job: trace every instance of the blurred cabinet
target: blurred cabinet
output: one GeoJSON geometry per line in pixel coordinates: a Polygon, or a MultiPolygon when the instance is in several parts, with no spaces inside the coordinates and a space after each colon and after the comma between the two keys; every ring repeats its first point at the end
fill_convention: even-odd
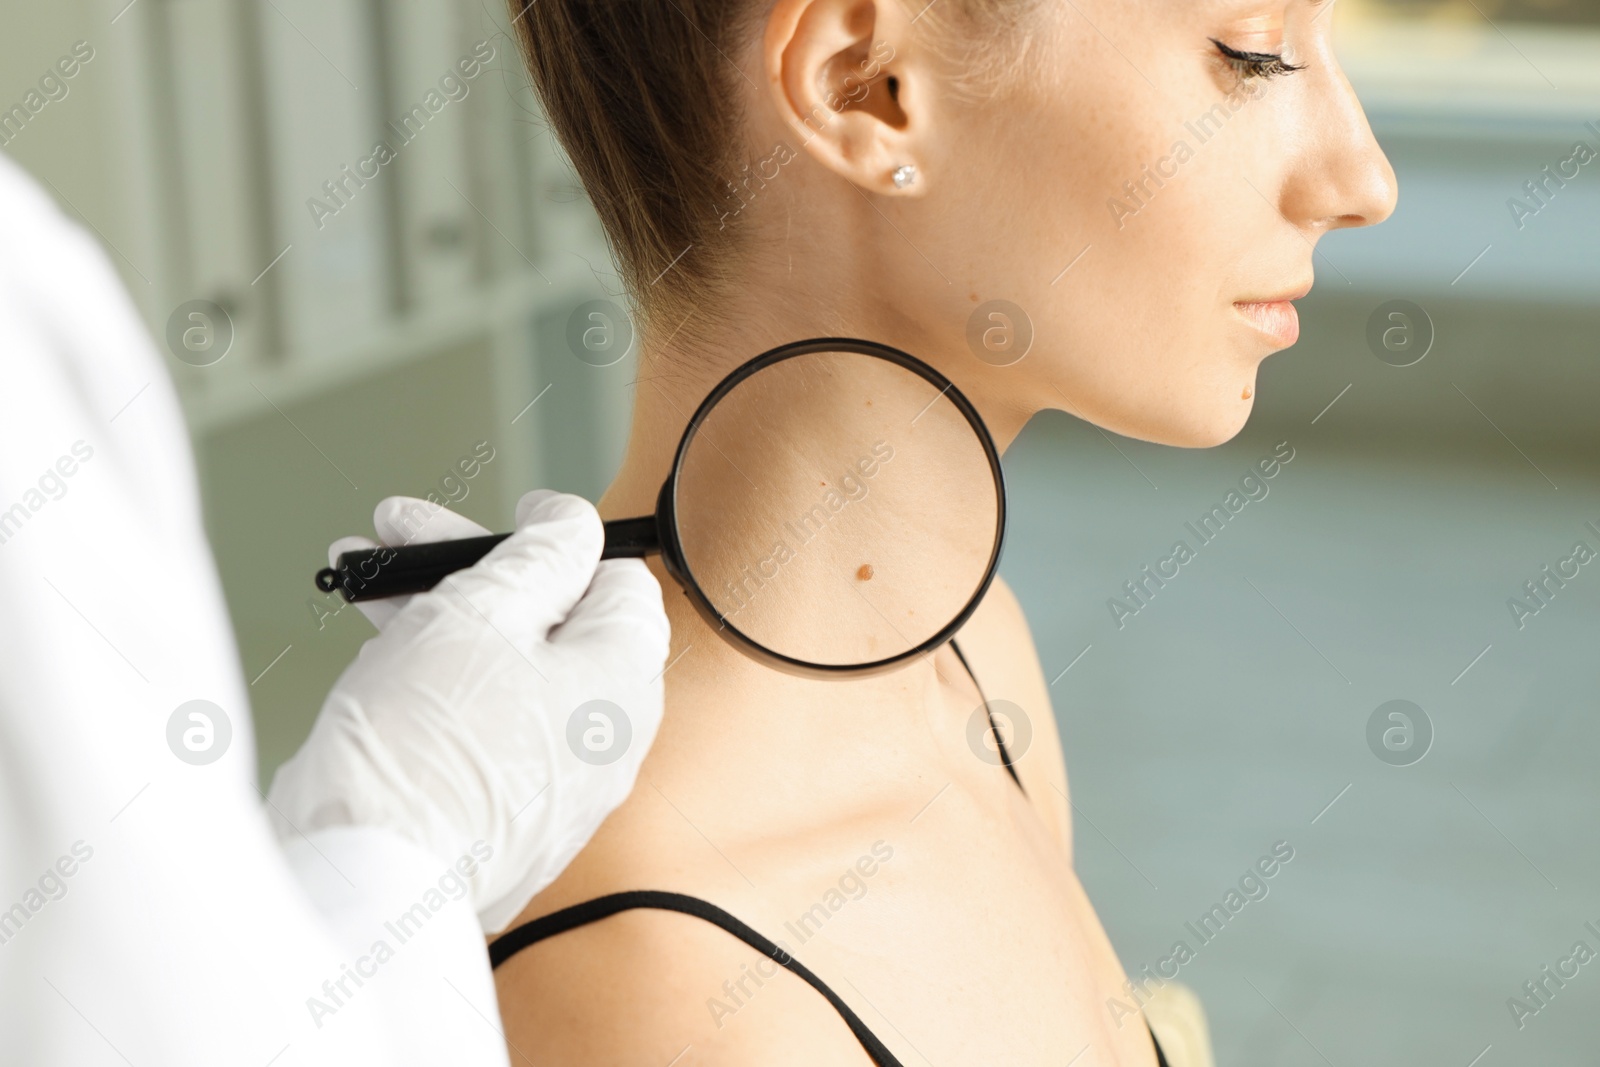
{"type": "MultiPolygon", "coordinates": [[[[140,0],[95,0],[115,35],[121,137],[112,157],[130,179],[122,193],[128,217],[140,220],[136,259],[149,283],[137,292],[154,335],[162,339],[177,308],[194,300],[216,305],[233,332],[228,355],[211,365],[170,364],[192,423],[201,437],[268,412],[292,419],[297,407],[389,370],[469,348],[490,354],[494,372],[477,399],[486,420],[500,423],[512,458],[498,472],[513,486],[570,479],[562,464],[581,456],[582,481],[594,480],[587,458],[621,432],[617,398],[568,397],[569,409],[610,412],[562,437],[564,456],[550,452],[533,416],[512,421],[551,379],[540,363],[564,373],[561,330],[539,329],[582,301],[619,292],[599,225],[538,111],[501,6],[464,0],[140,0]]],[[[585,388],[583,381],[563,381],[564,390],[585,388]]]]}

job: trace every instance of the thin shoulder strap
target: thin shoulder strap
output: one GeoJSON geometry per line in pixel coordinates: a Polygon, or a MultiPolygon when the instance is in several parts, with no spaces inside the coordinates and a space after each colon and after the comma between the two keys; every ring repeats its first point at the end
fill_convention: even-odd
{"type": "Polygon", "coordinates": [[[1004,767],[1018,787],[1026,796],[1026,791],[1021,782],[1003,738],[1002,734],[995,722],[992,710],[984,694],[982,687],[965,656],[953,638],[949,643],[950,647],[978,690],[990,725],[990,731],[994,739],[1004,767]]]}
{"type": "MultiPolygon", "coordinates": [[[[714,924],[770,958],[810,984],[839,1013],[877,1067],[904,1067],[901,1063],[837,994],[811,971],[770,940],[724,910],[700,898],[667,891],[640,890],[615,893],[573,905],[514,928],[489,945],[492,967],[496,969],[517,953],[541,941],[630,909],[653,909],[680,912],[714,924]]],[[[1161,1046],[1151,1033],[1159,1067],[1170,1067],[1161,1046]]]]}
{"type": "Polygon", "coordinates": [[[773,942],[726,911],[702,899],[673,892],[642,890],[610,894],[568,907],[513,929],[489,945],[491,962],[495,969],[517,953],[539,941],[627,910],[644,908],[680,912],[714,924],[794,973],[818,991],[842,1017],[874,1063],[880,1067],[904,1067],[900,1062],[841,998],[815,974],[773,942]]]}

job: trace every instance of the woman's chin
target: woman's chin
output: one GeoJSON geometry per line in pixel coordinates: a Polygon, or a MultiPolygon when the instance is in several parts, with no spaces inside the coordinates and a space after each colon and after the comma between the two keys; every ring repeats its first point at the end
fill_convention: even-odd
{"type": "MultiPolygon", "coordinates": [[[[1173,447],[1196,449],[1216,447],[1234,439],[1246,425],[1254,406],[1255,378],[1253,372],[1221,382],[1209,377],[1198,380],[1172,381],[1163,393],[1137,395],[1135,405],[1126,404],[1126,396],[1107,398],[1102,404],[1073,395],[1073,405],[1055,405],[1106,430],[1125,437],[1173,447]]],[[[1057,386],[1055,391],[1064,398],[1073,394],[1057,386]]]]}
{"type": "Polygon", "coordinates": [[[1137,435],[1149,441],[1174,447],[1196,449],[1212,448],[1226,443],[1238,435],[1246,424],[1253,409],[1253,386],[1247,390],[1242,388],[1227,400],[1176,412],[1150,426],[1148,432],[1137,435]]]}

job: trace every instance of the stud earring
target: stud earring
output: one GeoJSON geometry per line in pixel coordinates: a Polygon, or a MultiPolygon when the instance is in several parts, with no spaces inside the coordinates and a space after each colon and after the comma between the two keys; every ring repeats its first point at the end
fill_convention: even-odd
{"type": "Polygon", "coordinates": [[[892,173],[891,179],[896,189],[904,189],[914,184],[916,177],[916,166],[909,164],[898,166],[892,173]]]}

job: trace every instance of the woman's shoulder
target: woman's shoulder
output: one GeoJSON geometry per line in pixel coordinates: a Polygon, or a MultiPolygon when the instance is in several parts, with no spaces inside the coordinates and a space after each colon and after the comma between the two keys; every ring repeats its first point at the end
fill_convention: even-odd
{"type": "Polygon", "coordinates": [[[497,989],[513,1063],[649,1063],[688,1067],[738,1067],[755,1062],[776,1067],[808,1067],[813,1063],[866,1064],[860,1043],[820,994],[765,956],[713,924],[691,915],[641,908],[623,912],[540,943],[505,962],[496,972],[497,989]]]}
{"type": "Polygon", "coordinates": [[[1052,686],[1046,679],[1023,608],[1008,583],[998,577],[957,639],[997,720],[1014,719],[1009,727],[1000,726],[1030,802],[1045,823],[1071,852],[1071,818],[1064,754],[1051,699],[1052,686]]]}

